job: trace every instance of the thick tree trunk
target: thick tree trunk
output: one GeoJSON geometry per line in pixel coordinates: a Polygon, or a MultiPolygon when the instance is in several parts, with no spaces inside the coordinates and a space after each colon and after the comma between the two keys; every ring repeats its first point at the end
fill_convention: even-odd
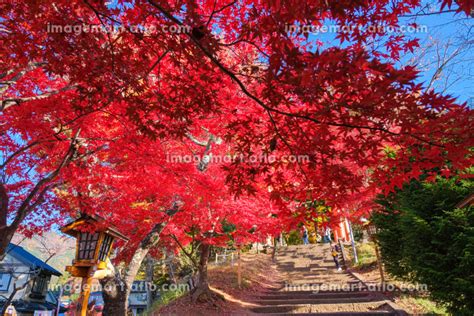
{"type": "MultiPolygon", "coordinates": [[[[127,315],[128,305],[128,299],[133,283],[141,265],[151,248],[157,245],[160,239],[160,235],[162,231],[167,224],[167,221],[156,224],[152,230],[146,235],[135,252],[130,262],[122,275],[118,273],[114,276],[102,280],[101,283],[104,288],[103,294],[104,298],[104,315],[123,316],[127,315]]],[[[178,211],[177,207],[166,211],[166,214],[171,217],[178,211]]]]}
{"type": "Polygon", "coordinates": [[[0,229],[0,260],[1,262],[4,258],[6,254],[6,250],[13,237],[14,232],[15,231],[10,228],[11,227],[5,226],[1,228],[0,229]]]}
{"type": "Polygon", "coordinates": [[[277,238],[273,238],[273,246],[272,257],[272,261],[275,261],[277,252],[278,243],[277,238]]]}
{"type": "Polygon", "coordinates": [[[201,244],[200,249],[200,259],[198,265],[198,280],[196,286],[191,293],[192,295],[191,297],[193,302],[208,302],[213,301],[218,298],[223,299],[224,298],[212,291],[209,286],[208,273],[208,262],[210,251],[211,246],[207,244],[201,244]]]}
{"type": "Polygon", "coordinates": [[[123,278],[117,275],[112,277],[101,280],[101,282],[103,289],[103,294],[104,304],[103,315],[123,316],[127,316],[128,306],[128,300],[131,287],[126,284],[123,278]]]}
{"type": "Polygon", "coordinates": [[[208,280],[207,265],[208,267],[208,260],[210,252],[210,245],[204,244],[202,244],[201,249],[200,259],[198,269],[199,273],[198,286],[206,287],[208,288],[209,287],[208,280]]]}
{"type": "Polygon", "coordinates": [[[11,230],[7,225],[8,209],[9,198],[4,184],[0,182],[0,261],[3,260],[6,252],[6,249],[11,240],[13,236],[13,232],[11,230]]]}
{"type": "Polygon", "coordinates": [[[154,294],[151,290],[151,284],[153,284],[154,276],[154,261],[152,257],[148,255],[146,262],[146,282],[147,302],[147,310],[150,310],[151,307],[153,302],[153,294],[154,294]]]}
{"type": "Polygon", "coordinates": [[[121,275],[117,273],[115,276],[103,279],[101,283],[104,289],[103,291],[104,303],[104,315],[123,316],[127,315],[128,305],[128,299],[134,281],[140,267],[147,254],[152,245],[151,244],[144,248],[138,248],[126,269],[125,273],[121,275]]]}

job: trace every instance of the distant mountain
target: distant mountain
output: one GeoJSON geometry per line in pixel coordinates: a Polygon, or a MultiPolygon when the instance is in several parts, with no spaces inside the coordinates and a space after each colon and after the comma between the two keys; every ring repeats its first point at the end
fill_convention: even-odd
{"type": "Polygon", "coordinates": [[[65,267],[71,264],[75,256],[75,239],[57,232],[52,231],[50,232],[46,232],[41,236],[34,236],[33,238],[29,239],[19,234],[15,235],[12,242],[18,245],[44,261],[59,271],[63,273],[65,272],[65,267]]]}

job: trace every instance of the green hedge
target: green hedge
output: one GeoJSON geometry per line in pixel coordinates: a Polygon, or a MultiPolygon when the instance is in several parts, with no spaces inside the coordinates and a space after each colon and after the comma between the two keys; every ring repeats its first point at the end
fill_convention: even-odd
{"type": "Polygon", "coordinates": [[[471,315],[474,311],[474,212],[472,206],[461,209],[455,208],[458,203],[474,191],[473,181],[438,178],[436,182],[412,182],[396,193],[377,201],[383,206],[384,210],[373,215],[372,220],[379,229],[378,235],[383,261],[388,272],[403,279],[422,284],[426,284],[434,300],[445,305],[452,314],[459,315],[471,315]]]}

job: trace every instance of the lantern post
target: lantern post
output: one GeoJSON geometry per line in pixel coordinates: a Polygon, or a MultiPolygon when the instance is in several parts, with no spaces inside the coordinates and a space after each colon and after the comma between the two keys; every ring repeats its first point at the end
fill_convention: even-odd
{"type": "Polygon", "coordinates": [[[114,226],[104,226],[104,219],[97,216],[83,215],[81,217],[61,228],[61,232],[76,238],[76,255],[71,266],[67,266],[66,269],[72,276],[82,278],[81,291],[75,315],[86,316],[87,314],[88,303],[93,279],[101,279],[107,276],[107,261],[109,261],[110,254],[112,250],[114,241],[118,239],[126,241],[129,239],[119,232],[114,226]]]}

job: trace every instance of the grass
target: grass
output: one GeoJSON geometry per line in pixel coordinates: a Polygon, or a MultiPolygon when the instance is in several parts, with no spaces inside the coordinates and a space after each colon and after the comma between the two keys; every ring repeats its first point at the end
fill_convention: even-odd
{"type": "Polygon", "coordinates": [[[449,314],[444,307],[436,304],[436,303],[425,297],[421,297],[406,295],[400,296],[397,301],[397,304],[404,307],[409,313],[416,315],[449,315],[449,314]]]}
{"type": "Polygon", "coordinates": [[[358,255],[358,261],[357,265],[360,266],[364,266],[371,265],[375,263],[376,263],[376,256],[375,249],[373,243],[366,243],[364,244],[360,244],[356,245],[356,247],[358,255]]]}
{"type": "Polygon", "coordinates": [[[150,316],[155,315],[156,311],[157,312],[163,307],[167,305],[173,301],[183,296],[188,292],[182,289],[183,288],[178,287],[178,288],[171,290],[164,291],[160,292],[161,295],[159,299],[156,300],[153,304],[150,309],[150,311],[146,311],[141,315],[146,316],[150,316]]]}
{"type": "Polygon", "coordinates": [[[373,243],[356,243],[356,249],[358,257],[358,263],[354,263],[354,259],[353,252],[351,247],[345,247],[345,252],[348,257],[348,260],[353,263],[352,267],[359,271],[364,270],[370,270],[375,269],[377,265],[376,258],[375,248],[373,243]]]}

